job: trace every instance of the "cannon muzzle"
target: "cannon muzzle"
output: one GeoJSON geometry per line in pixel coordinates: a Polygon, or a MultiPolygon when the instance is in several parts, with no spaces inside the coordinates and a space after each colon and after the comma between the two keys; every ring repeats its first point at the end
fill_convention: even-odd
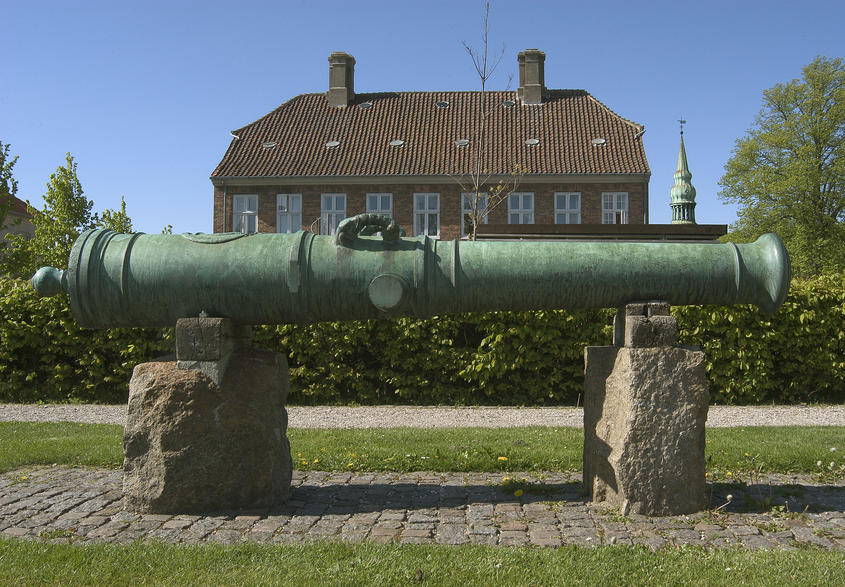
{"type": "Polygon", "coordinates": [[[242,235],[238,233],[169,235],[119,234],[109,230],[87,230],[74,243],[67,272],[42,267],[31,282],[40,296],[67,291],[75,319],[85,328],[172,326],[179,319],[204,314],[246,324],[298,323],[405,316],[426,317],[447,313],[482,311],[614,307],[637,301],[662,300],[674,305],[701,304],[754,304],[771,314],[784,302],[790,282],[790,260],[781,239],[770,233],[749,244],[579,242],[507,242],[437,241],[427,237],[401,238],[398,228],[384,220],[381,236],[358,236],[361,219],[349,219],[334,238],[307,233],[242,235]]]}

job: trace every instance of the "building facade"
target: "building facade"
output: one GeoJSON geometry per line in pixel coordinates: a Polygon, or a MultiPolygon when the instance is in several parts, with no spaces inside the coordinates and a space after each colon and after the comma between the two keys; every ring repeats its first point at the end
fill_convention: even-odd
{"type": "Polygon", "coordinates": [[[483,222],[501,224],[647,224],[649,170],[642,141],[644,127],[619,116],[584,90],[548,90],[544,80],[545,54],[533,48],[519,54],[519,87],[516,91],[478,92],[391,92],[356,94],[354,90],[354,58],[342,52],[329,56],[329,90],[325,93],[296,96],[259,120],[232,132],[233,140],[211,177],[214,188],[214,232],[293,232],[302,229],[330,235],[342,218],[367,211],[393,217],[408,233],[450,239],[465,237],[471,196],[467,189],[474,171],[485,177],[484,186],[506,185],[504,198],[488,201],[481,196],[483,222]]]}

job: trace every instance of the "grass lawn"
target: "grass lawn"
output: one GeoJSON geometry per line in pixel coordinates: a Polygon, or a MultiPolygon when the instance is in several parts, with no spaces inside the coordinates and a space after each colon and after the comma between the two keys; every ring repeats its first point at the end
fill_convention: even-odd
{"type": "MultiPolygon", "coordinates": [[[[333,430],[293,429],[288,430],[295,468],[302,470],[407,471],[465,472],[476,471],[580,471],[582,466],[583,432],[577,428],[528,427],[495,429],[487,428],[435,429],[406,428],[333,430]]],[[[748,427],[743,428],[712,428],[707,430],[706,454],[710,460],[707,470],[722,475],[729,471],[735,476],[763,467],[761,472],[806,474],[819,472],[818,460],[827,467],[832,460],[838,470],[845,462],[845,427],[748,427]]],[[[122,430],[121,426],[81,424],[0,422],[0,472],[26,466],[56,464],[118,468],[122,465],[122,430]]]]}
{"type": "Polygon", "coordinates": [[[404,585],[410,583],[441,585],[567,585],[571,584],[702,585],[772,584],[783,585],[845,585],[845,553],[814,550],[755,552],[739,549],[675,548],[652,552],[647,549],[616,546],[599,548],[565,547],[554,549],[511,547],[346,544],[323,542],[307,544],[268,546],[246,544],[226,547],[215,545],[188,546],[141,542],[130,545],[61,545],[0,539],[0,584],[76,585],[153,584],[182,585],[312,585],[404,585]]]}
{"type": "MultiPolygon", "coordinates": [[[[288,545],[179,545],[155,543],[77,545],[0,539],[0,584],[79,585],[128,584],[363,584],[396,585],[411,583],[442,584],[581,584],[728,585],[743,584],[824,585],[845,584],[845,553],[810,549],[787,552],[753,552],[743,549],[672,548],[656,552],[620,546],[592,548],[572,547],[555,548],[318,543],[288,545]]],[[[398,471],[580,471],[583,433],[579,428],[449,429],[289,430],[295,469],[398,471]]],[[[707,446],[710,473],[723,478],[729,470],[734,478],[756,469],[774,473],[818,473],[817,461],[845,463],[845,429],[836,427],[748,428],[708,429],[707,446]]],[[[0,422],[0,471],[49,464],[119,468],[122,462],[122,427],[106,425],[0,422]]]]}

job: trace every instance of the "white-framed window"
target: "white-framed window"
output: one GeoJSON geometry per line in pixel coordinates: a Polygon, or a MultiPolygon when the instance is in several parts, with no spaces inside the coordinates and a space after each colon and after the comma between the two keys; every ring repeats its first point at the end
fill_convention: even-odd
{"type": "Polygon", "coordinates": [[[425,234],[426,235],[437,238],[439,237],[440,217],[439,193],[414,193],[414,236],[425,234]]]}
{"type": "Polygon", "coordinates": [[[321,230],[321,234],[330,235],[335,233],[338,224],[346,217],[346,194],[324,194],[321,194],[321,220],[320,224],[321,230]]]}
{"type": "Polygon", "coordinates": [[[534,194],[530,192],[512,192],[508,198],[508,224],[534,224],[534,194]]]}
{"type": "Polygon", "coordinates": [[[555,200],[555,224],[581,224],[581,194],[578,192],[555,192],[554,196],[555,200]]]}
{"type": "Polygon", "coordinates": [[[366,212],[368,213],[377,214],[393,218],[392,193],[368,193],[366,196],[366,212]]]}
{"type": "MultiPolygon", "coordinates": [[[[461,230],[461,234],[462,238],[468,236],[472,228],[473,198],[473,194],[471,193],[462,193],[461,230]]],[[[488,194],[479,193],[478,196],[477,204],[480,223],[488,223],[488,194]]]]}
{"type": "Polygon", "coordinates": [[[279,193],[277,199],[276,233],[293,233],[301,230],[302,224],[302,198],[301,194],[285,194],[279,193]]]}
{"type": "Polygon", "coordinates": [[[602,195],[602,224],[628,224],[628,192],[604,192],[602,195]]]}
{"type": "Polygon", "coordinates": [[[258,200],[258,195],[233,195],[233,232],[240,232],[246,234],[251,234],[257,232],[258,200]]]}

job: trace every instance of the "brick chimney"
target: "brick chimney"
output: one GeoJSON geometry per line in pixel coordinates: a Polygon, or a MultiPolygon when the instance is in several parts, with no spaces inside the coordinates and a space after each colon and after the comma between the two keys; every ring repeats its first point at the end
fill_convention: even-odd
{"type": "Polygon", "coordinates": [[[523,104],[541,104],[543,100],[543,95],[545,91],[544,78],[544,69],[545,53],[535,49],[527,49],[518,54],[519,74],[519,80],[518,97],[523,104]]]}
{"type": "Polygon", "coordinates": [[[346,107],[354,100],[354,70],[355,58],[348,54],[343,52],[333,52],[328,59],[330,65],[329,74],[329,89],[326,95],[329,105],[337,107],[346,107]]]}

